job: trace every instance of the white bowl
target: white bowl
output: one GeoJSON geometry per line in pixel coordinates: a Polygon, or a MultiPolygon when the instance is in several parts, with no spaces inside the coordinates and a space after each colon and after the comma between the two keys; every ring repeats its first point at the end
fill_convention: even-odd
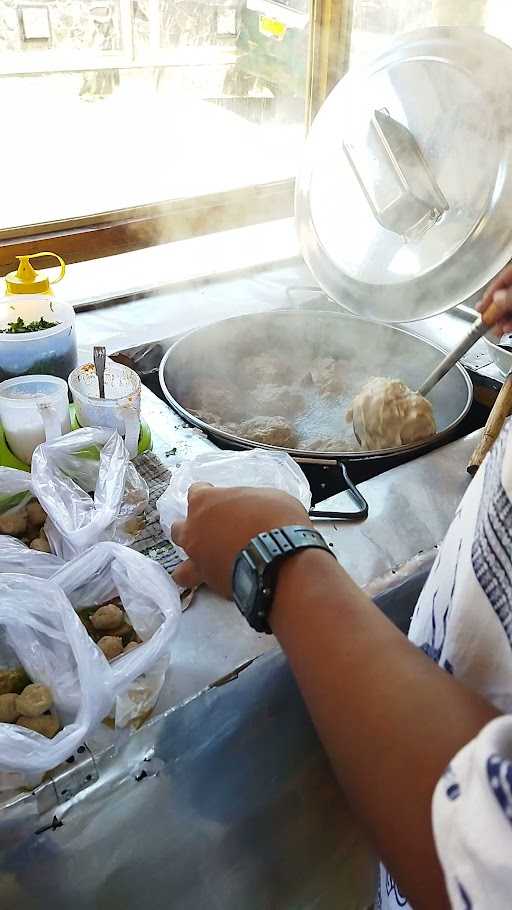
{"type": "MultiPolygon", "coordinates": [[[[489,353],[495,364],[503,375],[507,375],[512,368],[512,351],[509,351],[502,347],[497,343],[492,341],[488,337],[484,337],[489,353]]],[[[504,336],[512,345],[512,334],[508,336],[504,336]]]]}

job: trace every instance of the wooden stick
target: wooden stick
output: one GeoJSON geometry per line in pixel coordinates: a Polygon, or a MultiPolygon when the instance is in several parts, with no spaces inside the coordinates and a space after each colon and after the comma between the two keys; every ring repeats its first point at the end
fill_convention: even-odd
{"type": "Polygon", "coordinates": [[[467,467],[468,474],[474,476],[487,454],[492,448],[499,435],[506,418],[512,413],[512,369],[508,374],[491,411],[483,431],[482,437],[475,449],[467,467]]]}
{"type": "Polygon", "coordinates": [[[500,312],[495,303],[493,301],[488,307],[481,317],[483,322],[489,329],[494,327],[494,326],[498,321],[500,317],[500,312]]]}

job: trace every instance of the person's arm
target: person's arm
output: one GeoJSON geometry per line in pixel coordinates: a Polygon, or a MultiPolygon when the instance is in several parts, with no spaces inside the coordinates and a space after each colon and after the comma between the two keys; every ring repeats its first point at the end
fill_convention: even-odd
{"type": "Polygon", "coordinates": [[[512,332],[512,264],[505,268],[489,286],[484,295],[481,301],[477,304],[476,308],[480,313],[484,313],[492,303],[494,303],[500,316],[498,323],[494,328],[494,332],[499,336],[508,332],[512,332]]]}
{"type": "MultiPolygon", "coordinates": [[[[268,620],[289,660],[316,727],[345,794],[358,818],[363,822],[378,851],[416,910],[450,907],[435,847],[431,822],[432,793],[448,761],[498,713],[491,705],[453,679],[406,639],[328,554],[312,550],[292,556],[280,569],[276,597],[268,620]]],[[[276,491],[235,489],[224,490],[198,485],[190,491],[188,520],[173,527],[173,538],[193,558],[174,574],[181,585],[206,581],[221,594],[231,595],[231,570],[237,552],[256,534],[279,526],[310,523],[299,503],[276,491]]]]}
{"type": "Polygon", "coordinates": [[[431,798],[439,778],[452,757],[498,714],[493,707],[449,676],[404,637],[328,555],[311,550],[290,560],[281,569],[275,603],[270,615],[271,626],[288,657],[316,727],[349,802],[371,836],[377,851],[416,910],[448,907],[443,874],[435,851],[431,823],[431,798]]]}

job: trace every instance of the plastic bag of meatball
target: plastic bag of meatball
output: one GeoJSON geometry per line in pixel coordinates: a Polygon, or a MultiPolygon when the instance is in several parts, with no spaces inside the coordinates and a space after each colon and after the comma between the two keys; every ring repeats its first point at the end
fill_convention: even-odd
{"type": "Polygon", "coordinates": [[[162,567],[152,560],[122,545],[104,542],[98,544],[79,557],[67,563],[51,579],[61,587],[77,612],[92,641],[109,663],[112,680],[111,685],[115,698],[113,718],[117,728],[142,722],[154,707],[163,684],[170,660],[172,642],[177,631],[181,614],[181,606],[177,587],[162,567]]]}
{"type": "Polygon", "coordinates": [[[41,445],[35,450],[32,460],[32,488],[39,502],[48,515],[44,530],[53,553],[67,560],[83,552],[98,541],[111,540],[127,543],[134,538],[140,529],[148,499],[147,483],[140,477],[131,461],[123,439],[115,432],[85,427],[41,445]]]}
{"type": "MultiPolygon", "coordinates": [[[[12,536],[0,536],[0,573],[9,573],[29,575],[37,578],[50,579],[65,562],[62,558],[47,552],[42,551],[37,548],[31,547],[24,541],[12,536]]],[[[36,544],[43,540],[40,536],[35,538],[36,544]]],[[[41,528],[38,533],[41,534],[41,528]]]]}
{"type": "Polygon", "coordinates": [[[9,572],[25,572],[27,547],[31,549],[28,562],[32,563],[32,551],[36,553],[35,562],[43,563],[47,556],[48,572],[41,571],[34,573],[37,577],[48,577],[59,565],[55,563],[56,557],[49,556],[50,547],[44,531],[47,515],[33,494],[32,478],[30,473],[0,466],[0,571],[9,572]]]}
{"type": "Polygon", "coordinates": [[[108,713],[111,705],[110,668],[88,635],[86,630],[62,590],[51,582],[19,575],[2,575],[0,579],[0,789],[36,785],[43,774],[67,759],[108,713]]]}
{"type": "Polygon", "coordinates": [[[197,482],[203,482],[222,487],[237,486],[260,487],[270,487],[288,493],[298,499],[308,511],[311,504],[311,492],[305,475],[289,455],[285,453],[256,449],[243,452],[215,452],[203,454],[183,463],[173,474],[169,486],[157,503],[161,525],[170,540],[173,521],[186,518],[188,507],[188,491],[190,486],[197,482]]]}
{"type": "Polygon", "coordinates": [[[12,468],[6,467],[0,467],[0,519],[5,516],[12,515],[26,504],[32,496],[32,479],[30,473],[12,468]]]}

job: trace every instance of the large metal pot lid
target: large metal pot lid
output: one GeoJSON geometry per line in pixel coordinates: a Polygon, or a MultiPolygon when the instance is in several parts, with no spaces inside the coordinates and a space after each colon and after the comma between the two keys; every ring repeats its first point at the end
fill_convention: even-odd
{"type": "Polygon", "coordinates": [[[326,293],[354,314],[385,322],[404,322],[428,317],[475,298],[512,257],[512,49],[480,31],[463,28],[432,28],[406,34],[364,70],[352,71],[334,88],[315,119],[307,141],[296,193],[296,218],[304,258],[326,293]]]}

